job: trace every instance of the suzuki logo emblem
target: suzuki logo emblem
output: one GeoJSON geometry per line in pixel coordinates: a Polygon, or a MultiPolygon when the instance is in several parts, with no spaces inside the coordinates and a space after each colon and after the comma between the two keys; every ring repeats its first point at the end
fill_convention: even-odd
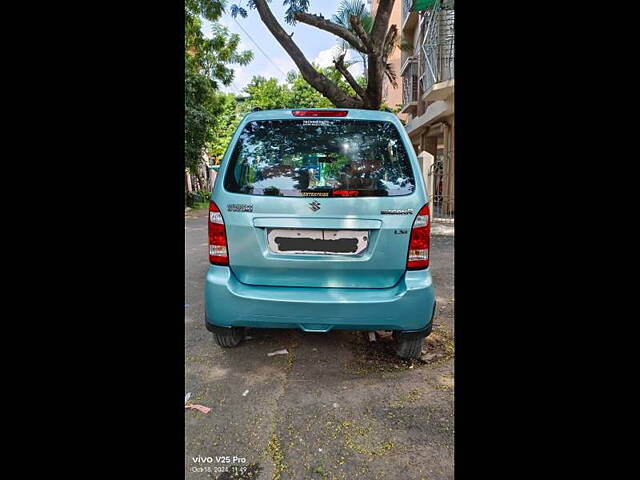
{"type": "Polygon", "coordinates": [[[315,212],[316,211],[320,209],[320,203],[316,201],[312,201],[314,202],[309,203],[310,209],[315,212]]]}

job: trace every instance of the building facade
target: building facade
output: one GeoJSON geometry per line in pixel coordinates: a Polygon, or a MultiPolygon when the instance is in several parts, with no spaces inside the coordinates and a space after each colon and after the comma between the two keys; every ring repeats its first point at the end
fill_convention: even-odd
{"type": "MultiPolygon", "coordinates": [[[[400,48],[395,48],[389,56],[388,61],[396,74],[397,82],[395,88],[385,75],[383,86],[383,101],[389,108],[395,111],[402,108],[402,85],[400,73],[401,63],[401,53],[400,48]]],[[[399,32],[401,28],[402,14],[402,0],[396,0],[389,21],[389,26],[396,25],[399,32]]],[[[369,0],[371,14],[375,17],[376,11],[381,0],[369,0]]],[[[398,114],[403,121],[407,119],[405,114],[398,114]]]]}
{"type": "Polygon", "coordinates": [[[454,148],[455,123],[454,114],[454,64],[455,48],[454,22],[455,10],[453,0],[397,0],[396,4],[401,4],[401,37],[404,47],[400,50],[401,64],[400,71],[402,82],[402,103],[401,114],[407,115],[406,128],[416,153],[427,152],[434,156],[433,161],[428,167],[428,188],[432,199],[434,211],[432,215],[437,218],[454,219],[454,167],[455,163],[454,148]]]}

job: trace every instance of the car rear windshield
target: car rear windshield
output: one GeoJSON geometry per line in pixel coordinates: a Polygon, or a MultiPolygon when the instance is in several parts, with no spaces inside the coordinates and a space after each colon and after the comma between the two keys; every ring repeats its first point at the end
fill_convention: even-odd
{"type": "Polygon", "coordinates": [[[298,119],[294,120],[269,120],[249,122],[244,128],[233,151],[225,179],[225,190],[237,193],[293,197],[308,196],[347,197],[408,195],[414,191],[415,183],[409,158],[394,123],[385,121],[298,119]]]}

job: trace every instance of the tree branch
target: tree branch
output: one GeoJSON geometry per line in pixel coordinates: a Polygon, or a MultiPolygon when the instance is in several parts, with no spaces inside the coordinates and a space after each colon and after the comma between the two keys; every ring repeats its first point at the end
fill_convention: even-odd
{"type": "Polygon", "coordinates": [[[382,45],[382,40],[387,30],[391,14],[395,1],[396,0],[380,0],[379,4],[377,8],[373,26],[371,30],[370,36],[377,51],[382,45]]]}
{"type": "Polygon", "coordinates": [[[342,91],[338,86],[325,76],[316,70],[311,63],[307,60],[302,52],[296,44],[285,31],[274,16],[267,4],[266,0],[253,0],[262,21],[298,67],[303,77],[310,85],[321,93],[339,108],[363,108],[363,100],[351,96],[342,91]]]}
{"type": "Polygon", "coordinates": [[[382,52],[382,56],[383,60],[386,60],[396,46],[396,42],[398,37],[398,28],[394,23],[389,29],[386,35],[383,43],[382,52]]]}
{"type": "Polygon", "coordinates": [[[382,60],[385,65],[385,73],[387,77],[390,81],[394,88],[397,88],[397,75],[391,64],[387,63],[388,57],[396,46],[398,35],[398,30],[396,25],[394,23],[389,29],[384,40],[382,51],[382,60]]]}
{"type": "Polygon", "coordinates": [[[385,74],[394,88],[397,88],[398,85],[397,80],[397,75],[394,69],[392,64],[386,62],[385,67],[385,74]]]}
{"type": "Polygon", "coordinates": [[[343,39],[347,42],[354,48],[360,52],[367,53],[367,49],[361,40],[352,32],[338,24],[330,21],[321,16],[311,14],[304,12],[296,12],[294,15],[295,20],[329,32],[343,39]]]}
{"type": "Polygon", "coordinates": [[[376,50],[374,45],[370,37],[363,28],[361,23],[360,18],[354,15],[349,15],[349,21],[356,34],[365,46],[366,47],[364,52],[371,55],[375,54],[376,50]]]}
{"type": "Polygon", "coordinates": [[[349,84],[354,90],[359,97],[364,100],[366,93],[364,89],[359,85],[355,79],[348,70],[344,63],[345,52],[341,54],[338,58],[334,60],[334,64],[337,70],[342,74],[349,84]]]}

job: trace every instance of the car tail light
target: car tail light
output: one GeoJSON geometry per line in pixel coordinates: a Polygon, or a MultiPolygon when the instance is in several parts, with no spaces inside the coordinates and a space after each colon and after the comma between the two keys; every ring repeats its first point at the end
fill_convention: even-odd
{"type": "Polygon", "coordinates": [[[347,110],[293,110],[292,112],[293,116],[300,117],[343,117],[347,116],[348,112],[347,110]]]}
{"type": "Polygon", "coordinates": [[[211,200],[209,207],[208,233],[209,241],[209,259],[211,264],[222,265],[229,265],[228,257],[226,233],[223,219],[219,209],[215,203],[211,200]]]}
{"type": "Polygon", "coordinates": [[[429,207],[427,203],[420,210],[414,222],[411,232],[407,263],[407,269],[411,270],[424,269],[429,266],[430,223],[429,212],[429,207]]]}

